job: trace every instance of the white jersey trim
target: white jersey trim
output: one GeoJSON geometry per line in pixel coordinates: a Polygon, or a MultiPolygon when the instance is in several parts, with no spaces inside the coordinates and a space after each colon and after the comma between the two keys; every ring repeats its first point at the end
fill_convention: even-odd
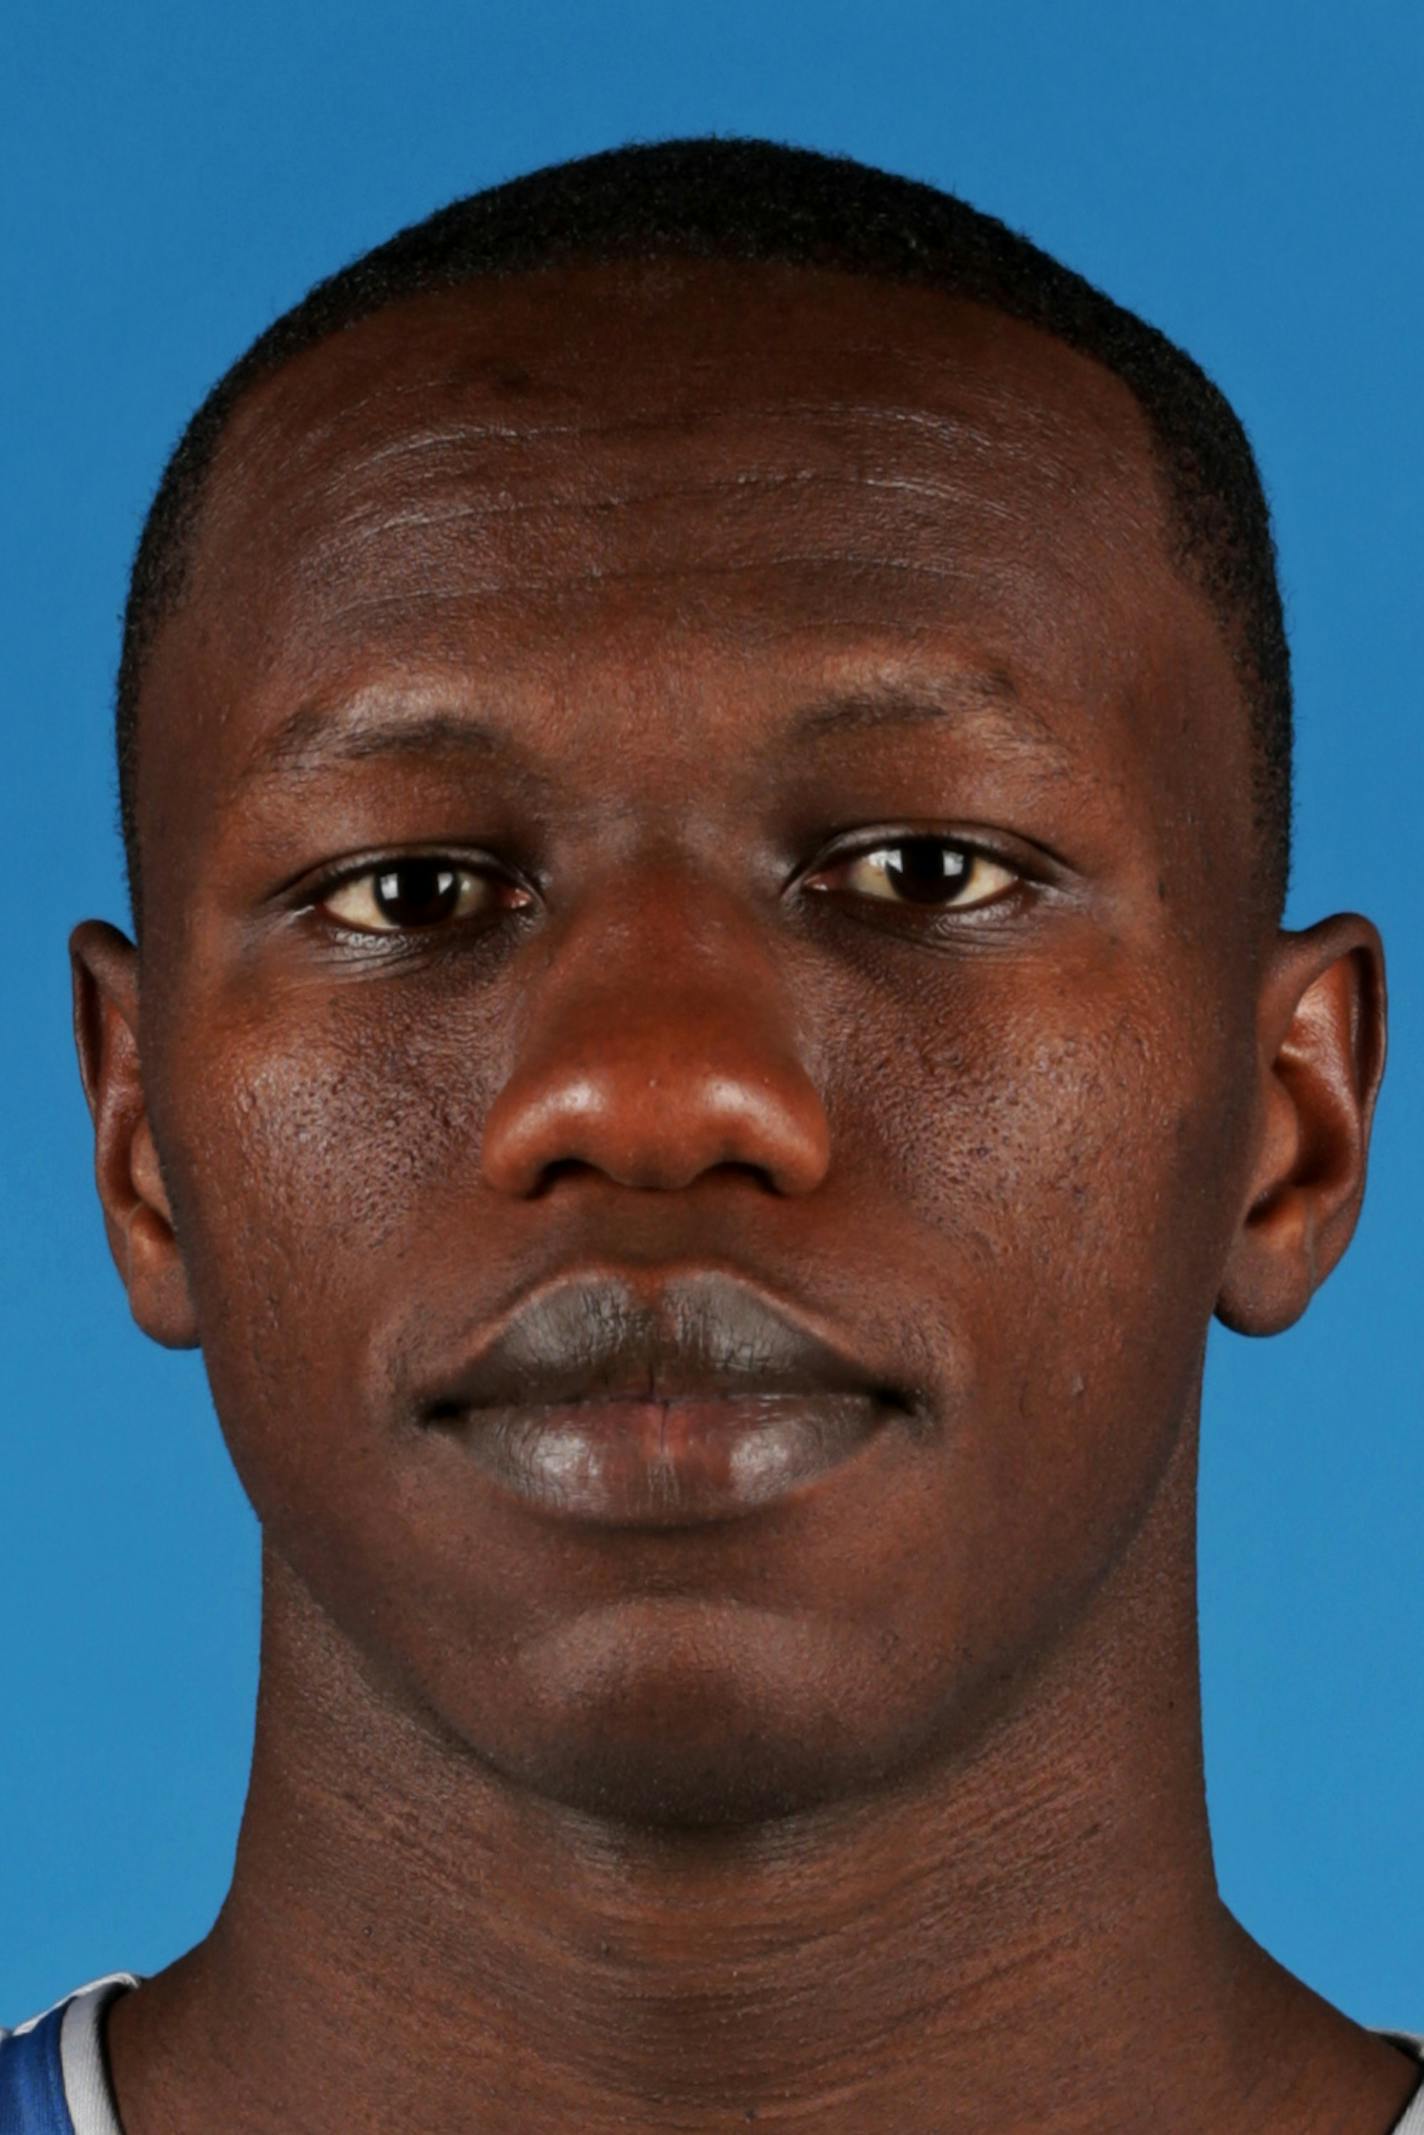
{"type": "Polygon", "coordinates": [[[76,1992],[65,2011],[60,2033],[61,2068],[66,2100],[76,2135],[123,2135],[114,2114],[101,2036],[101,2019],[106,2006],[117,1994],[140,1983],[132,1973],[114,1973],[90,1983],[76,1992]]]}

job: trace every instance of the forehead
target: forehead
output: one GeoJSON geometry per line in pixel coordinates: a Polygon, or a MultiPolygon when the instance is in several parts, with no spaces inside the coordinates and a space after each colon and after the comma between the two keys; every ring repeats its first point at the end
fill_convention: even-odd
{"type": "Polygon", "coordinates": [[[198,547],[199,579],[216,575],[241,607],[245,573],[272,581],[273,542],[298,579],[266,586],[261,619],[277,633],[297,622],[340,635],[344,594],[393,570],[400,584],[524,597],[637,576],[656,605],[660,581],[701,581],[782,564],[782,598],[797,565],[890,570],[940,581],[928,598],[948,616],[987,569],[1019,625],[1053,588],[1025,577],[1080,579],[1069,549],[1166,556],[1159,485],[1144,421],[1128,390],[1090,359],[988,308],[838,273],[721,262],[564,269],[407,301],[317,345],[263,383],[239,410],[216,468],[198,547]],[[774,527],[777,547],[748,554],[749,529],[774,527]]]}
{"type": "Polygon", "coordinates": [[[726,674],[792,690],[879,660],[960,666],[1077,741],[1159,755],[1172,727],[1151,712],[1168,674],[1203,698],[1235,695],[1228,662],[1202,602],[1173,567],[1162,490],[1145,419],[1127,388],[1093,360],[996,311],[934,292],[819,269],[666,262],[550,270],[403,301],[312,347],[249,392],[229,425],[209,483],[182,611],[160,636],[152,669],[159,718],[179,717],[219,782],[301,706],[331,703],[392,678],[434,671],[561,703],[566,730],[596,743],[614,704],[640,692],[727,705],[726,674]]]}

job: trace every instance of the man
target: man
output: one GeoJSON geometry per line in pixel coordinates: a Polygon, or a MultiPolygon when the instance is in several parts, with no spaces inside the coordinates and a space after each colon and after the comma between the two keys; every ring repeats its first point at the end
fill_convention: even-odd
{"type": "Polygon", "coordinates": [[[73,933],[77,1035],[108,1235],[138,1323],[161,1344],[201,1345],[230,1451],[265,1531],[261,1687],[252,1778],[230,1893],[209,1936],[156,1978],[97,1981],[0,2047],[7,2129],[244,2135],[815,2128],[819,2134],[1418,2131],[1421,2040],[1351,2023],[1256,1946],[1217,1896],[1202,1785],[1194,1586],[1197,1413],[1208,1320],[1267,1335],[1295,1321],[1353,1233],[1385,1043],[1382,948],[1360,916],[1282,931],[1289,830],[1289,679],[1266,508],[1240,425],[1190,359],[1000,225],[930,188],[768,143],[665,143],[565,165],[454,205],[333,278],[260,340],[201,409],[167,472],[136,563],[120,683],[120,770],[136,942],[97,920],[73,933]]]}

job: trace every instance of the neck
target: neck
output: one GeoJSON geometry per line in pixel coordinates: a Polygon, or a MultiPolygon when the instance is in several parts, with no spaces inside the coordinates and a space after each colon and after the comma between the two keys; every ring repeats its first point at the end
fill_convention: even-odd
{"type": "Polygon", "coordinates": [[[514,1787],[373,1684],[338,1633],[281,1565],[265,1564],[262,1681],[252,1776],[231,1892],[208,1939],[113,2011],[110,2056],[127,2135],[216,2122],[251,2135],[299,2126],[313,2135],[402,2126],[432,2130],[722,2131],[735,2122],[813,2125],[825,2135],[1021,2128],[1102,2135],[1161,2122],[1184,2135],[1233,2124],[1315,2129],[1306,2089],[1403,2100],[1413,2076],[1399,2052],[1361,2032],[1280,1969],[1240,1928],[1217,1897],[1205,1808],[1196,1643],[1193,1441],[1189,1435],[1142,1530],[1056,1649],[982,1717],[973,1741],[859,1800],[749,1831],[652,1834],[598,1824],[514,1787]]]}

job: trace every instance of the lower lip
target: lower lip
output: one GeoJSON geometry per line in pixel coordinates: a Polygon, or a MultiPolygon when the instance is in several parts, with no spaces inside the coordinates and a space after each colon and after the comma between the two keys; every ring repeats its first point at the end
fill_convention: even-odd
{"type": "Polygon", "coordinates": [[[666,1528],[706,1524],[745,1516],[838,1466],[870,1438],[891,1413],[888,1403],[869,1395],[701,1397],[662,1402],[628,1398],[535,1407],[486,1408],[463,1412],[458,1434],[490,1477],[534,1507],[561,1517],[614,1526],[666,1528]]]}

